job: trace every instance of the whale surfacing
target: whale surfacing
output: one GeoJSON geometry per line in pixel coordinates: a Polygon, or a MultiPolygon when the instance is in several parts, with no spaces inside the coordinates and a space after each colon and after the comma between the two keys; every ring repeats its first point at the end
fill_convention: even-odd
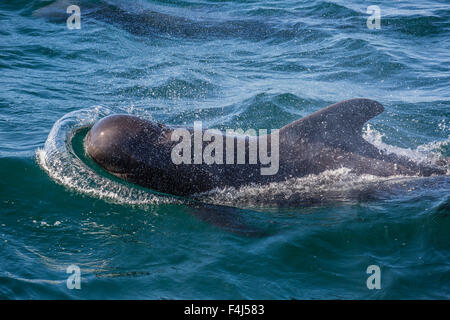
{"type": "MultiPolygon", "coordinates": [[[[383,112],[385,108],[379,103],[369,99],[351,99],[334,104],[284,126],[278,131],[279,168],[274,175],[261,175],[262,163],[247,161],[243,163],[198,163],[192,162],[175,164],[171,156],[172,151],[179,139],[171,139],[178,128],[164,125],[129,115],[111,115],[100,120],[92,127],[85,139],[85,148],[92,159],[111,174],[130,182],[161,192],[174,195],[186,196],[208,191],[218,187],[238,187],[252,183],[265,184],[322,172],[346,167],[358,174],[369,174],[379,176],[407,175],[412,176],[428,176],[434,174],[445,174],[445,170],[415,163],[411,160],[396,155],[384,153],[362,138],[362,127],[367,121],[383,112]]],[[[276,150],[270,133],[259,139],[249,136],[234,136],[234,148],[226,148],[227,135],[223,134],[223,158],[235,157],[238,151],[237,144],[245,145],[247,160],[253,142],[260,146],[262,140],[270,151],[276,150]]],[[[185,128],[192,139],[195,133],[193,128],[185,128]]]]}

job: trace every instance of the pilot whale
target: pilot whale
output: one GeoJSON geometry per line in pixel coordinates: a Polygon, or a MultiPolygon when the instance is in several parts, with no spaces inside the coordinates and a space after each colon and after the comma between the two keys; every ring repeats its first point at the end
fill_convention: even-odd
{"type": "Polygon", "coordinates": [[[97,1],[89,0],[59,0],[35,10],[33,16],[57,23],[65,23],[71,14],[66,11],[72,5],[79,5],[82,24],[86,20],[94,20],[117,26],[132,34],[139,36],[170,36],[200,39],[224,39],[237,37],[252,40],[264,40],[276,31],[266,22],[259,21],[252,19],[241,19],[223,20],[216,17],[207,19],[203,18],[200,19],[188,18],[183,15],[176,15],[157,11],[161,8],[149,5],[141,7],[138,3],[129,3],[125,6],[115,2],[101,0],[97,1]]]}
{"type": "MultiPolygon", "coordinates": [[[[119,114],[107,116],[95,123],[86,136],[84,143],[86,151],[93,160],[110,173],[122,179],[163,193],[181,196],[188,196],[223,187],[238,187],[250,184],[265,184],[341,168],[348,168],[357,174],[368,174],[385,177],[397,175],[418,176],[445,175],[445,170],[435,167],[416,163],[409,159],[392,154],[386,154],[362,138],[362,128],[367,121],[383,112],[384,108],[380,103],[369,99],[351,99],[334,104],[284,126],[278,131],[279,167],[275,175],[261,175],[262,164],[249,161],[241,164],[236,163],[230,164],[183,163],[175,164],[171,155],[178,140],[172,137],[177,128],[154,122],[131,115],[119,114]]],[[[245,145],[247,160],[252,139],[258,138],[246,135],[236,135],[233,149],[224,147],[223,157],[236,156],[239,141],[245,145]]],[[[273,132],[262,137],[270,153],[273,132]]],[[[193,138],[195,132],[194,128],[185,128],[193,138]]],[[[259,136],[258,145],[262,142],[259,136]]]]}

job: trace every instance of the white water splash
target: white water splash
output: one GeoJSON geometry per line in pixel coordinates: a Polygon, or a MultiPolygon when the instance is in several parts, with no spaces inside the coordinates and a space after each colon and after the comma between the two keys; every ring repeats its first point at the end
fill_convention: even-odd
{"type": "MultiPolygon", "coordinates": [[[[418,146],[417,149],[403,148],[387,144],[382,141],[384,135],[378,131],[369,124],[367,124],[363,131],[363,138],[380,150],[388,154],[394,154],[405,157],[412,160],[417,163],[434,166],[444,167],[448,166],[447,161],[439,150],[448,145],[450,145],[450,136],[448,139],[441,141],[433,142],[418,146]]],[[[450,174],[450,168],[447,167],[447,174],[450,174]]]]}
{"type": "Polygon", "coordinates": [[[220,189],[216,189],[198,196],[203,201],[223,205],[234,206],[238,205],[256,207],[286,206],[304,203],[316,203],[334,201],[346,201],[369,197],[372,191],[382,189],[381,184],[385,184],[384,189],[391,183],[401,183],[405,181],[413,179],[413,177],[396,176],[386,177],[381,177],[370,175],[357,175],[350,169],[344,167],[336,170],[328,170],[316,175],[312,174],[299,178],[293,178],[285,181],[272,183],[264,185],[249,185],[238,188],[231,187],[220,189]]]}
{"type": "Polygon", "coordinates": [[[68,188],[90,196],[107,200],[116,203],[124,203],[134,205],[160,204],[163,203],[176,203],[180,201],[178,199],[157,195],[150,192],[114,181],[102,176],[86,165],[73,151],[70,140],[77,129],[93,125],[98,120],[112,113],[109,109],[97,105],[96,107],[78,110],[65,115],[55,123],[47,139],[43,149],[38,149],[36,153],[36,158],[38,163],[54,181],[68,188]]]}

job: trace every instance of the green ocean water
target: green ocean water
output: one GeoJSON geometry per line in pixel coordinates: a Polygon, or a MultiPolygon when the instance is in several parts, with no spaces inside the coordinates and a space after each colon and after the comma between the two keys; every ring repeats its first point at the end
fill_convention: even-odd
{"type": "Polygon", "coordinates": [[[413,161],[444,167],[442,159],[450,156],[450,5],[445,1],[344,1],[74,1],[81,9],[81,29],[69,30],[66,24],[65,4],[53,1],[0,1],[0,299],[450,299],[450,175],[427,177],[391,177],[357,176],[345,168],[268,186],[249,186],[239,189],[218,190],[195,201],[167,196],[120,181],[103,171],[85,156],[82,142],[88,127],[107,114],[128,113],[169,124],[190,126],[198,119],[206,126],[222,129],[278,128],[328,105],[348,98],[363,97],[377,100],[385,106],[385,111],[364,128],[364,138],[380,149],[408,157],[413,161]],[[368,290],[366,269],[373,264],[381,269],[381,289],[368,290]],[[378,5],[381,10],[381,30],[366,27],[368,5],[378,5]],[[81,271],[81,290],[67,288],[69,265],[78,265],[81,271]]]}

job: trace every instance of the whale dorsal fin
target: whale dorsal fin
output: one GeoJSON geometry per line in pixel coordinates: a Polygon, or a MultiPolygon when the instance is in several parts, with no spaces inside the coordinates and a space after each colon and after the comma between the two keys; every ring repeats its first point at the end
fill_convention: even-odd
{"type": "Polygon", "coordinates": [[[383,105],[373,100],[367,99],[350,99],[334,104],[324,108],[292,123],[287,125],[280,130],[280,136],[287,142],[291,141],[294,143],[299,139],[303,139],[307,141],[318,141],[336,147],[341,147],[347,149],[354,149],[355,145],[365,144],[361,134],[362,128],[365,122],[376,116],[384,111],[383,105]]]}

